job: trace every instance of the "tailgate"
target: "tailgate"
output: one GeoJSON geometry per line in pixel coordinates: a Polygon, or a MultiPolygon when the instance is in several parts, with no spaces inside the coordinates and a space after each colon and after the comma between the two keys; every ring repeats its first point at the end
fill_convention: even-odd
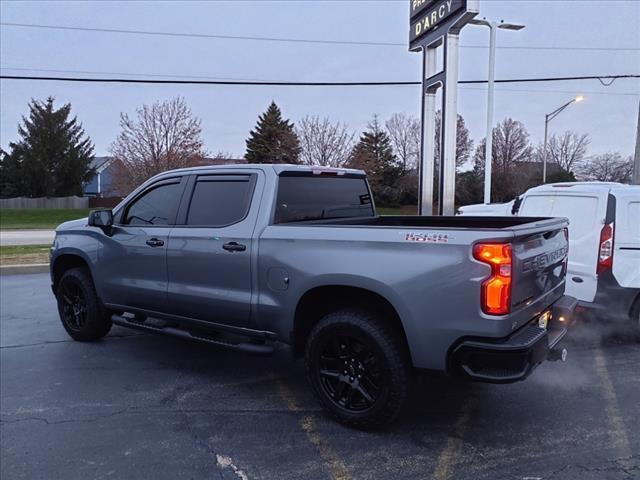
{"type": "Polygon", "coordinates": [[[566,271],[566,261],[568,253],[568,240],[565,228],[569,223],[565,220],[558,219],[546,228],[536,228],[531,231],[525,229],[516,229],[512,247],[513,262],[512,269],[513,285],[512,283],[511,311],[514,313],[537,302],[541,303],[540,308],[545,308],[556,299],[563,294],[566,271]]]}

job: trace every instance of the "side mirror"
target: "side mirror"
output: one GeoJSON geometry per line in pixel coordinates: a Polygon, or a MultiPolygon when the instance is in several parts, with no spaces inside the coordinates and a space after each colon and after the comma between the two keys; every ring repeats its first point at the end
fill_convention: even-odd
{"type": "Polygon", "coordinates": [[[88,225],[91,226],[100,228],[108,234],[113,226],[113,214],[112,210],[94,210],[89,213],[88,220],[88,225]]]}

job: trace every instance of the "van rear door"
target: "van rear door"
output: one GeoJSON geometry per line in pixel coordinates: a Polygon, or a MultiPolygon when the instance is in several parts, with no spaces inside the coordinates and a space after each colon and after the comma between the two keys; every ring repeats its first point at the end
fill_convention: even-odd
{"type": "Polygon", "coordinates": [[[536,216],[565,217],[569,219],[569,256],[568,269],[565,293],[583,301],[590,302],[594,300],[597,288],[597,277],[596,272],[599,248],[600,233],[604,224],[607,206],[607,193],[595,193],[572,192],[568,186],[566,191],[559,189],[553,194],[536,194],[526,195],[519,212],[519,216],[536,216]]]}
{"type": "Polygon", "coordinates": [[[615,223],[613,269],[614,277],[622,287],[633,288],[640,288],[640,187],[626,187],[622,193],[619,189],[615,194],[616,206],[615,223]]]}

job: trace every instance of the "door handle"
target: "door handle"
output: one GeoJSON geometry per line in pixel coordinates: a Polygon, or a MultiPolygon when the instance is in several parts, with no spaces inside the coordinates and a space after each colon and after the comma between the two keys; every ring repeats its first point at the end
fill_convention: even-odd
{"type": "Polygon", "coordinates": [[[222,248],[227,251],[233,252],[238,251],[245,251],[246,249],[246,245],[240,244],[236,242],[230,242],[225,244],[224,244],[222,248]]]}
{"type": "Polygon", "coordinates": [[[152,238],[148,240],[147,239],[146,244],[152,247],[159,247],[164,245],[164,241],[156,238],[152,238]]]}

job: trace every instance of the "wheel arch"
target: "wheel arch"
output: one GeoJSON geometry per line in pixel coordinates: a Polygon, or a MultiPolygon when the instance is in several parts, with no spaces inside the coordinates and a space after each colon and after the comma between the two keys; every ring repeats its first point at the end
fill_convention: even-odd
{"type": "Polygon", "coordinates": [[[51,277],[53,290],[56,291],[59,282],[65,272],[72,268],[86,268],[93,277],[90,261],[80,253],[75,251],[69,251],[67,252],[63,252],[59,254],[52,260],[51,267],[51,277]]]}
{"type": "Polygon", "coordinates": [[[306,341],[313,327],[322,317],[331,312],[344,308],[360,308],[374,312],[380,316],[400,337],[408,353],[411,354],[404,325],[400,314],[392,302],[382,294],[370,289],[350,285],[334,284],[329,284],[309,288],[300,298],[295,309],[291,344],[295,355],[302,355],[306,341]]]}

